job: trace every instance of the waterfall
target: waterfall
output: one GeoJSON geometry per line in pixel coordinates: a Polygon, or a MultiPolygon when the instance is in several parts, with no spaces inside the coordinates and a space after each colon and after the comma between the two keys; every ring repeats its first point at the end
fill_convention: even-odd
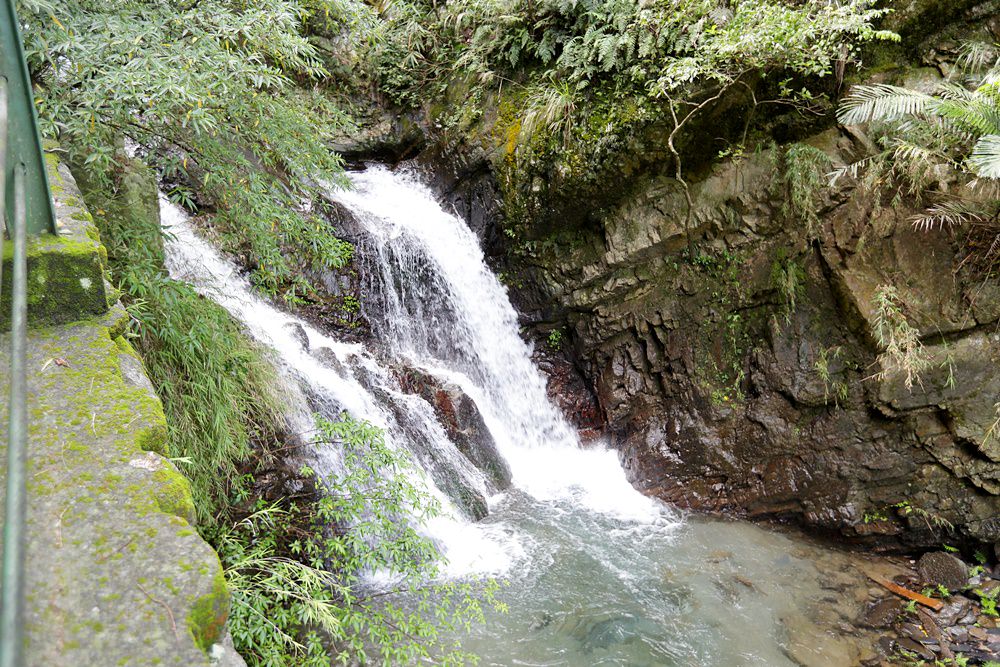
{"type": "MultiPolygon", "coordinates": [[[[292,396],[310,396],[311,408],[334,420],[344,410],[357,419],[364,419],[384,430],[389,445],[408,452],[421,467],[429,466],[433,457],[447,462],[466,484],[485,494],[487,487],[483,475],[455,451],[429,405],[417,397],[403,393],[390,372],[379,364],[364,345],[340,342],[256,295],[237,267],[197,233],[185,212],[161,195],[161,222],[165,231],[166,266],[171,277],[187,282],[230,312],[254,339],[273,351],[286,383],[302,390],[292,396]]],[[[443,515],[431,520],[427,528],[448,560],[445,572],[456,576],[474,571],[501,572],[520,554],[520,545],[495,527],[468,524],[433,479],[423,479],[427,489],[443,503],[443,515]]],[[[320,474],[337,473],[341,464],[338,452],[326,446],[313,451],[320,474]]],[[[293,422],[309,428],[308,418],[303,416],[303,406],[289,405],[293,422]]]]}
{"type": "MultiPolygon", "coordinates": [[[[582,449],[576,434],[547,396],[544,379],[531,361],[529,347],[518,335],[517,317],[505,289],[487,266],[477,239],[461,219],[444,211],[431,193],[415,176],[376,166],[352,175],[353,189],[330,194],[353,212],[366,235],[358,252],[373,303],[364,306],[382,347],[395,362],[456,386],[475,403],[495,444],[512,474],[513,489],[540,501],[569,502],[591,511],[640,522],[674,523],[663,506],[632,489],[615,452],[597,444],[582,449]]],[[[467,521],[454,502],[457,494],[472,492],[497,503],[498,489],[455,447],[428,401],[402,390],[393,372],[362,344],[341,342],[258,296],[234,264],[201,238],[182,210],[161,197],[161,217],[167,233],[167,268],[173,278],[184,280],[228,310],[255,339],[274,350],[285,375],[331,417],[343,411],[383,428],[390,444],[406,451],[427,474],[426,485],[445,505],[447,515],[430,527],[454,573],[503,570],[521,550],[516,538],[492,525],[479,527],[467,521]]],[[[316,453],[328,472],[337,470],[337,452],[321,450],[316,453]]]]}
{"type": "Polygon", "coordinates": [[[477,239],[462,219],[443,210],[427,187],[409,172],[395,173],[379,165],[352,176],[353,189],[332,194],[356,215],[368,234],[360,254],[375,302],[365,309],[382,342],[396,357],[431,374],[458,384],[476,403],[512,472],[515,486],[539,499],[570,497],[590,509],[636,519],[660,518],[663,507],[632,489],[615,453],[602,446],[582,449],[577,435],[548,398],[544,379],[531,360],[531,350],[518,334],[517,316],[504,287],[488,267],[477,239]]]}
{"type": "MultiPolygon", "coordinates": [[[[352,213],[358,226],[357,259],[364,280],[363,307],[374,332],[366,344],[343,342],[256,295],[236,267],[201,237],[182,210],[161,198],[168,270],[228,310],[256,340],[273,351],[280,374],[290,389],[292,416],[307,429],[313,411],[334,419],[343,411],[383,428],[388,443],[418,464],[413,473],[445,510],[424,528],[447,559],[444,576],[459,578],[476,573],[499,573],[509,584],[502,593],[512,613],[488,615],[487,622],[452,637],[488,665],[531,664],[562,665],[793,665],[789,650],[815,664],[845,664],[827,660],[831,639],[827,629],[807,621],[818,612],[805,604],[830,594],[822,587],[833,572],[854,569],[784,537],[744,524],[679,519],[674,511],[632,489],[615,452],[598,443],[581,447],[576,434],[547,396],[544,379],[531,361],[531,348],[519,337],[517,318],[504,287],[488,268],[476,238],[461,219],[445,211],[417,177],[376,166],[350,175],[354,188],[329,194],[352,213]],[[464,429],[471,424],[478,436],[470,439],[464,429]],[[456,414],[466,421],[456,430],[456,414]]],[[[335,448],[316,448],[314,469],[335,475],[342,465],[335,448]]]]}

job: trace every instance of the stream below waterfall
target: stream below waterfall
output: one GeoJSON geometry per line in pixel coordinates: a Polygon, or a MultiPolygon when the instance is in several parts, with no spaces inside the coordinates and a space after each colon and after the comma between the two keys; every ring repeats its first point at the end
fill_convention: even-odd
{"type": "MultiPolygon", "coordinates": [[[[257,340],[274,350],[307,431],[311,411],[334,417],[343,410],[385,429],[387,443],[406,452],[425,473],[428,490],[441,500],[445,511],[426,527],[446,557],[445,576],[457,579],[485,573],[503,581],[500,598],[510,606],[507,614],[488,612],[488,621],[455,638],[486,665],[851,665],[865,649],[862,642],[848,637],[867,587],[850,556],[750,524],[697,519],[638,493],[629,484],[616,453],[597,443],[582,448],[576,433],[547,398],[545,380],[533,364],[505,289],[487,266],[477,240],[462,220],[445,211],[415,175],[374,166],[351,175],[354,188],[330,195],[352,213],[363,233],[356,242],[358,267],[365,283],[362,304],[375,338],[371,345],[344,342],[254,294],[238,268],[203,239],[179,208],[161,200],[169,271],[230,311],[257,340]],[[455,434],[431,399],[444,391],[477,428],[475,438],[455,434]],[[411,390],[405,377],[417,377],[433,388],[430,393],[411,390]]],[[[337,471],[338,453],[325,449],[314,452],[316,470],[337,471]]]]}

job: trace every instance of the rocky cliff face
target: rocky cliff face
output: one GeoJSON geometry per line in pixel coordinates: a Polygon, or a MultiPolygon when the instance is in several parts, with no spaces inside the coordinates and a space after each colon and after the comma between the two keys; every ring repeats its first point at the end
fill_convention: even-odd
{"type": "MultiPolygon", "coordinates": [[[[587,387],[561,392],[571,413],[604,415],[605,433],[620,450],[635,484],[646,492],[687,508],[788,519],[886,547],[931,545],[947,539],[1000,542],[1000,442],[994,436],[1000,390],[999,283],[961,266],[961,232],[920,232],[909,224],[917,203],[877,207],[873,195],[846,181],[831,189],[822,185],[830,165],[852,161],[864,152],[868,139],[856,129],[831,129],[803,138],[796,149],[811,161],[813,186],[803,200],[796,179],[795,150],[779,148],[704,169],[691,186],[695,205],[688,225],[684,195],[665,171],[622,155],[620,171],[604,177],[603,189],[590,183],[588,197],[567,208],[544,196],[560,179],[558,171],[516,165],[503,141],[502,108],[481,127],[436,143],[422,158],[434,165],[439,188],[494,250],[530,331],[542,342],[554,330],[563,336],[556,385],[573,386],[564,369],[570,359],[587,387]],[[904,373],[878,361],[882,347],[873,335],[887,293],[896,309],[919,333],[929,365],[909,388],[904,373]],[[529,222],[513,242],[500,232],[516,213],[529,222]]],[[[988,3],[949,4],[938,36],[911,39],[905,47],[909,60],[934,67],[889,68],[876,76],[912,84],[946,73],[955,36],[969,27],[990,31],[988,3]]],[[[942,3],[912,2],[899,11],[899,31],[911,36],[924,18],[941,14],[942,3]]],[[[653,127],[632,148],[656,139],[653,127]]]]}
{"type": "MultiPolygon", "coordinates": [[[[651,179],[642,191],[602,220],[604,229],[540,257],[545,296],[537,299],[565,315],[583,375],[592,383],[614,444],[621,450],[637,487],[680,506],[758,516],[791,517],[813,526],[863,538],[921,544],[941,541],[946,521],[970,538],[1000,540],[997,451],[989,435],[1000,393],[995,361],[998,352],[996,287],[955,270],[958,250],[948,234],[914,232],[906,222],[915,211],[905,206],[881,212],[874,227],[867,195],[847,187],[825,195],[814,231],[802,219],[786,214],[772,187],[775,176],[766,155],[739,164],[722,164],[696,186],[696,255],[686,256],[682,197],[668,179],[651,179]],[[899,291],[902,310],[925,338],[932,364],[909,390],[899,370],[882,374],[873,337],[876,294],[887,285],[899,291]]],[[[850,139],[832,130],[813,140],[838,161],[854,149],[850,139]]]]}

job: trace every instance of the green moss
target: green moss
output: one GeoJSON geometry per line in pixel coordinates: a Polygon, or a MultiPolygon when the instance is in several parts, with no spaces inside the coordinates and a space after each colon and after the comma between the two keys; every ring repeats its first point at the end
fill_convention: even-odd
{"type": "MultiPolygon", "coordinates": [[[[108,306],[104,287],[101,245],[91,240],[82,241],[64,236],[43,235],[29,239],[27,251],[29,325],[34,326],[67,323],[88,315],[106,313],[108,306]]],[[[0,329],[9,328],[9,321],[13,246],[9,243],[4,245],[3,260],[4,265],[2,291],[0,295],[0,329]]]]}
{"type": "Polygon", "coordinates": [[[213,578],[212,592],[194,601],[187,619],[188,628],[197,646],[207,653],[215,642],[220,638],[229,613],[230,597],[221,565],[216,559],[216,572],[213,578]]]}
{"type": "Polygon", "coordinates": [[[187,479],[174,469],[164,466],[154,472],[153,478],[157,485],[154,494],[157,505],[162,512],[175,515],[184,519],[191,524],[195,521],[195,509],[190,484],[187,479]]]}

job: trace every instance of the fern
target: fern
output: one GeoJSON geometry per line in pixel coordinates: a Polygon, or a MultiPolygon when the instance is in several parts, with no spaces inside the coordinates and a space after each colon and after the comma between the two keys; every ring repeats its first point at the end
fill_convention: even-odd
{"type": "Polygon", "coordinates": [[[912,219],[913,228],[926,231],[930,229],[954,226],[975,221],[981,222],[985,219],[986,213],[981,203],[971,202],[956,199],[943,201],[933,205],[921,214],[912,219]]]}
{"type": "Polygon", "coordinates": [[[974,171],[980,178],[1000,179],[1000,134],[990,134],[980,138],[973,148],[968,160],[974,171]]]}
{"type": "Polygon", "coordinates": [[[932,96],[905,88],[884,84],[855,86],[845,98],[837,114],[839,122],[847,125],[860,124],[875,121],[891,121],[926,111],[938,103],[932,96]]]}

